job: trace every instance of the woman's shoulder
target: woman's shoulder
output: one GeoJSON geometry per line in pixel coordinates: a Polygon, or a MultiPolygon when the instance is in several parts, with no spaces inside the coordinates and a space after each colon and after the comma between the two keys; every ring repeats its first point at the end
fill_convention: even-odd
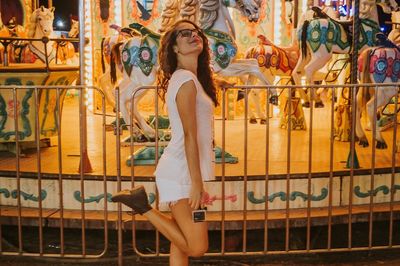
{"type": "Polygon", "coordinates": [[[171,77],[171,80],[177,81],[181,80],[196,79],[198,78],[190,71],[185,69],[177,69],[173,74],[171,77]]]}

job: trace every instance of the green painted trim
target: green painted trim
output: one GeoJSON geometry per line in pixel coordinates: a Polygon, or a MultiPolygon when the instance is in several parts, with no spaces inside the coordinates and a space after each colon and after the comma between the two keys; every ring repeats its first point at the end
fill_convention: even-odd
{"type": "MultiPolygon", "coordinates": [[[[34,196],[34,194],[29,194],[25,192],[21,191],[20,192],[21,196],[25,199],[23,200],[30,200],[36,202],[40,201],[39,200],[39,197],[34,196]]],[[[46,191],[42,189],[41,192],[40,197],[41,195],[41,201],[43,201],[45,200],[47,196],[47,192],[46,191]]],[[[13,199],[17,199],[18,197],[18,190],[14,189],[16,190],[11,191],[11,196],[13,199]]]]}
{"type": "MultiPolygon", "coordinates": [[[[78,202],[82,203],[82,201],[85,203],[91,203],[93,202],[100,203],[100,202],[104,197],[104,193],[100,194],[97,196],[89,196],[88,198],[84,199],[82,199],[80,191],[75,191],[73,194],[75,200],[79,201],[78,202]]],[[[155,201],[156,197],[157,196],[153,193],[148,193],[148,199],[150,204],[151,204],[155,201]]],[[[107,202],[112,202],[111,198],[113,194],[107,193],[107,202]]]]}
{"type": "MultiPolygon", "coordinates": [[[[104,193],[100,194],[97,196],[89,196],[88,198],[84,199],[82,199],[80,191],[76,191],[73,193],[74,199],[81,203],[83,202],[86,203],[90,203],[94,202],[99,203],[104,197],[104,193]]],[[[106,199],[107,197],[107,202],[112,202],[111,200],[112,194],[108,193],[107,192],[106,199]]]]}
{"type": "MultiPolygon", "coordinates": [[[[375,197],[381,190],[383,194],[386,195],[390,193],[390,189],[388,186],[384,185],[378,187],[373,190],[369,190],[366,192],[362,192],[360,186],[355,186],[354,189],[354,193],[357,197],[362,198],[366,198],[371,196],[371,195],[375,197]]],[[[394,185],[394,191],[399,190],[400,190],[400,185],[394,185]]]]}
{"type": "Polygon", "coordinates": [[[9,198],[10,196],[10,191],[8,189],[4,188],[0,188],[0,194],[4,194],[5,199],[6,198],[9,198]]]}
{"type": "MultiPolygon", "coordinates": [[[[305,193],[298,191],[294,191],[290,193],[289,198],[290,202],[296,200],[298,196],[299,197],[303,199],[303,201],[307,201],[310,197],[305,193]]],[[[254,195],[254,191],[250,191],[247,193],[247,197],[250,202],[254,204],[260,204],[265,203],[265,196],[264,196],[260,199],[255,197],[254,195]]],[[[268,201],[272,203],[276,198],[280,198],[281,201],[287,201],[286,193],[282,191],[281,192],[277,192],[272,194],[268,197],[268,201]]],[[[327,197],[328,193],[328,189],[326,188],[322,188],[321,190],[321,194],[317,196],[311,195],[310,200],[313,201],[321,201],[325,199],[327,197]]]]}
{"type": "Polygon", "coordinates": [[[216,30],[209,29],[205,29],[204,31],[205,35],[206,35],[217,41],[217,42],[228,43],[234,44],[234,41],[232,37],[228,34],[224,32],[216,30]]]}

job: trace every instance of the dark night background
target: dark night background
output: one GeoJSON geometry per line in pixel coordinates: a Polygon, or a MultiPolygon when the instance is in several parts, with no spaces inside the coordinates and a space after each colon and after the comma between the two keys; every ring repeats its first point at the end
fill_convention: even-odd
{"type": "MultiPolygon", "coordinates": [[[[70,18],[71,14],[76,19],[78,19],[78,15],[79,11],[78,12],[79,4],[79,0],[53,0],[53,5],[55,9],[54,29],[59,30],[68,31],[70,28],[70,18]],[[65,26],[61,28],[57,26],[57,22],[61,19],[63,21],[65,26]]],[[[39,4],[48,7],[48,1],[46,0],[39,0],[39,4]]]]}

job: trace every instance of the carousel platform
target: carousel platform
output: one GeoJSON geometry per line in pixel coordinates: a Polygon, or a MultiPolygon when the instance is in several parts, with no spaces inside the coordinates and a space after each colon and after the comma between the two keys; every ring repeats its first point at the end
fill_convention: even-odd
{"type": "MultiPolygon", "coordinates": [[[[266,164],[266,125],[245,123],[243,117],[237,117],[233,120],[226,120],[226,151],[239,159],[237,163],[216,166],[216,180],[206,183],[208,215],[207,220],[211,222],[210,228],[219,229],[222,220],[227,221],[227,228],[235,229],[243,227],[243,220],[249,221],[248,226],[256,228],[263,227],[267,216],[271,226],[283,227],[286,219],[296,220],[296,226],[306,225],[309,214],[314,223],[326,224],[329,217],[334,217],[337,223],[346,223],[350,213],[359,220],[367,220],[371,210],[383,219],[387,219],[387,214],[395,212],[394,219],[399,219],[400,203],[400,194],[395,192],[400,189],[400,156],[395,155],[395,170],[392,174],[392,129],[384,130],[383,135],[388,144],[388,149],[375,151],[375,162],[372,161],[372,147],[364,148],[356,146],[360,168],[355,170],[352,178],[346,165],[349,152],[349,142],[334,141],[332,165],[330,161],[330,106],[314,111],[312,139],[312,160],[309,164],[309,130],[292,130],[291,135],[291,148],[288,156],[288,130],[279,128],[279,117],[270,118],[269,147],[269,160],[266,164]],[[244,126],[248,126],[248,145],[245,151],[244,126]],[[373,184],[371,177],[371,168],[375,164],[373,184]],[[221,182],[223,170],[225,171],[225,183],[221,182]],[[268,186],[264,185],[267,172],[268,186]],[[222,201],[226,211],[222,214],[222,201]],[[243,160],[247,152],[247,163],[243,160]],[[393,195],[390,188],[393,181],[393,195]],[[373,205],[369,204],[373,196],[373,205]],[[308,212],[308,201],[311,207],[308,212]]],[[[79,227],[83,218],[91,228],[102,227],[107,220],[110,227],[115,227],[117,219],[117,205],[111,202],[111,194],[117,190],[117,163],[116,137],[113,130],[105,132],[105,147],[102,138],[103,117],[88,111],[87,127],[88,131],[88,154],[93,171],[81,176],[78,170],[80,163],[79,128],[79,110],[76,97],[66,95],[62,114],[61,147],[57,146],[57,137],[51,137],[50,146],[40,148],[41,207],[39,195],[38,162],[36,148],[23,150],[19,160],[19,180],[16,171],[17,163],[15,153],[0,151],[0,215],[5,224],[16,224],[20,214],[22,224],[38,225],[40,216],[53,226],[60,226],[61,220],[67,227],[79,227]],[[17,186],[21,188],[21,204],[18,208],[17,186]],[[58,159],[59,148],[61,148],[61,166],[58,159]],[[60,196],[61,192],[63,209],[61,209],[60,196]]],[[[156,192],[154,178],[155,165],[136,165],[130,168],[126,163],[132,149],[136,151],[144,146],[136,143],[132,148],[128,146],[121,147],[121,188],[131,188],[133,175],[136,184],[144,185],[148,193],[150,202],[156,207],[156,192]]],[[[217,146],[222,146],[222,120],[217,117],[215,123],[215,138],[217,146]]],[[[133,218],[128,208],[123,207],[123,223],[128,229],[133,218]]],[[[136,216],[135,220],[139,223],[138,228],[151,229],[150,224],[142,217],[136,216]]],[[[111,111],[106,117],[106,124],[111,124],[115,119],[111,111]]],[[[310,124],[308,118],[309,110],[305,109],[308,128],[310,124]]],[[[123,131],[122,140],[129,135],[128,131],[123,131]]],[[[371,131],[366,133],[371,141],[371,131]]]]}
{"type": "MultiPolygon", "coordinates": [[[[245,123],[243,117],[237,117],[233,120],[226,120],[226,129],[225,146],[226,151],[238,158],[238,163],[225,164],[225,177],[230,178],[242,178],[245,174],[250,178],[264,178],[267,172],[271,178],[286,178],[286,174],[292,174],[293,178],[307,176],[310,169],[313,176],[328,176],[331,166],[333,171],[345,174],[349,172],[346,166],[350,146],[349,142],[334,141],[332,166],[330,162],[330,106],[314,111],[312,139],[312,160],[309,165],[309,130],[292,130],[290,155],[288,157],[288,130],[279,128],[279,118],[270,118],[269,147],[269,161],[266,165],[266,125],[247,123],[248,129],[247,151],[245,149],[244,129],[245,123]],[[247,152],[247,163],[243,161],[247,152]]],[[[87,127],[88,131],[88,155],[93,169],[92,173],[85,173],[85,178],[98,177],[105,174],[112,179],[116,176],[116,137],[113,130],[105,131],[106,147],[102,146],[102,116],[88,111],[87,127]],[[106,154],[106,170],[103,166],[103,153],[104,149],[106,154]]],[[[61,144],[62,164],[62,174],[72,177],[79,175],[80,154],[79,137],[79,111],[77,97],[67,97],[64,103],[62,118],[62,140],[61,144]]],[[[42,174],[48,176],[58,175],[59,171],[57,137],[51,137],[50,142],[50,147],[41,148],[40,155],[41,164],[40,168],[42,174]]],[[[384,150],[375,149],[375,173],[389,172],[392,166],[393,135],[391,128],[381,133],[389,146],[384,150]]],[[[35,176],[38,171],[36,148],[23,150],[18,161],[22,176],[35,176]]],[[[2,151],[0,155],[0,174],[8,176],[15,176],[16,166],[16,158],[15,154],[2,151]]],[[[372,162],[372,146],[365,148],[359,147],[356,143],[356,149],[360,167],[356,172],[361,173],[371,170],[372,162]]],[[[134,174],[137,180],[153,180],[154,165],[141,165],[134,167],[134,174]]],[[[124,178],[130,178],[132,170],[126,163],[131,151],[131,146],[122,146],[121,151],[121,174],[124,178]]],[[[215,137],[217,146],[222,147],[222,120],[217,117],[215,121],[215,137]]],[[[221,178],[222,170],[221,163],[216,165],[216,176],[221,178]]],[[[310,125],[309,116],[309,109],[304,109],[307,125],[310,125]]],[[[115,119],[112,115],[106,117],[106,123],[111,124],[115,119]]],[[[400,167],[400,156],[396,156],[395,166],[400,167]]],[[[121,140],[129,136],[129,132],[124,130],[121,140]]],[[[144,146],[136,143],[133,147],[135,151],[144,146]]],[[[372,132],[367,130],[367,136],[371,144],[372,132]]],[[[398,126],[397,136],[399,136],[400,130],[398,126]]]]}

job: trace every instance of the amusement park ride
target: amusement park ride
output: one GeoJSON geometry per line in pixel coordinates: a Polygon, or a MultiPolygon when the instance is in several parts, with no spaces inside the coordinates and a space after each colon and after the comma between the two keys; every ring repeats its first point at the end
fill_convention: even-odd
{"type": "MultiPolygon", "coordinates": [[[[190,0],[146,1],[132,0],[86,1],[85,18],[90,28],[86,28],[90,50],[83,51],[86,64],[84,70],[93,76],[81,84],[98,87],[100,92],[87,94],[87,136],[87,149],[93,172],[84,174],[84,183],[77,173],[81,141],[78,137],[78,105],[73,93],[64,87],[75,83],[79,75],[78,56],[70,42],[76,41],[78,22],[74,22],[68,39],[53,38],[54,7],[34,7],[20,0],[24,16],[24,30],[12,32],[15,22],[9,20],[1,27],[2,63],[0,70],[0,86],[41,86],[40,90],[0,88],[0,148],[5,155],[0,155],[0,195],[1,215],[13,217],[17,214],[17,188],[23,197],[20,204],[27,210],[36,210],[40,201],[43,209],[60,210],[59,193],[63,193],[63,210],[74,220],[74,211],[84,209],[92,212],[93,221],[105,207],[115,221],[117,206],[110,203],[110,195],[117,190],[117,181],[122,180],[122,188],[132,187],[131,178],[145,186],[155,207],[156,195],[153,173],[156,154],[161,152],[168,140],[168,121],[163,110],[154,107],[153,90],[142,88],[155,85],[160,32],[179,18],[192,20],[199,24],[209,39],[214,71],[218,78],[228,80],[222,84],[283,85],[277,88],[244,90],[245,104],[236,101],[238,89],[221,89],[221,106],[216,110],[215,136],[217,160],[226,162],[216,167],[217,180],[205,184],[211,200],[207,204],[210,212],[221,210],[222,206],[228,212],[247,210],[257,215],[266,203],[278,218],[288,208],[303,209],[309,200],[313,208],[341,207],[349,205],[349,191],[353,191],[352,204],[363,206],[374,196],[374,203],[388,203],[391,197],[398,202],[400,194],[390,195],[400,188],[400,177],[397,172],[392,185],[391,169],[400,167],[400,155],[391,156],[397,144],[384,141],[395,137],[398,112],[398,86],[392,86],[400,79],[399,8],[395,0],[360,0],[360,28],[354,29],[349,15],[343,20],[337,17],[338,6],[351,5],[345,1],[333,1],[336,5],[322,7],[318,1],[295,1],[298,10],[285,11],[294,14],[292,25],[286,25],[284,14],[278,14],[279,7],[289,7],[292,1],[244,0],[190,0]],[[350,170],[345,168],[351,137],[351,103],[348,97],[350,88],[345,82],[349,74],[349,54],[356,50],[350,45],[355,30],[360,32],[359,52],[360,83],[390,84],[379,88],[360,88],[357,94],[356,133],[361,145],[368,146],[368,139],[377,139],[376,149],[357,148],[361,170],[350,180],[350,170]],[[365,133],[362,127],[369,123],[360,114],[365,104],[370,122],[376,121],[377,106],[382,117],[390,117],[391,127],[383,132],[378,124],[371,127],[376,133],[365,133]],[[393,30],[388,40],[379,34],[378,6],[393,16],[393,30]],[[306,94],[303,89],[317,81],[317,76],[325,77],[321,86],[330,85],[331,98],[310,98],[315,92],[310,88],[306,94]],[[122,122],[116,119],[115,124],[121,127],[105,132],[105,126],[120,116],[111,109],[120,110],[129,132],[123,131],[122,122]],[[281,46],[278,32],[293,32],[291,46],[281,46]],[[38,137],[48,145],[35,154],[29,152],[38,137]],[[252,123],[257,123],[256,115],[250,113],[253,107],[258,109],[259,125],[247,123],[248,110],[252,123]],[[377,168],[374,187],[370,190],[371,168],[377,168]],[[332,141],[331,130],[335,126],[341,141],[332,141]],[[39,197],[36,175],[40,170],[42,174],[39,197]],[[124,137],[129,140],[128,147],[120,147],[120,140],[124,137]],[[46,89],[45,86],[63,86],[61,91],[46,89]],[[320,75],[313,75],[327,65],[328,71],[320,75]],[[163,115],[157,122],[154,118],[156,110],[163,115]],[[338,59],[332,54],[345,54],[345,59],[338,59]],[[336,60],[342,63],[339,70],[334,68],[336,60]],[[16,124],[20,144],[16,147],[16,124]],[[62,136],[62,146],[53,143],[62,136]],[[254,101],[246,109],[248,96],[254,101]],[[56,121],[62,109],[61,125],[56,121]],[[335,125],[330,124],[331,113],[335,120],[335,125]],[[263,193],[267,181],[269,194],[263,193]],[[367,90],[373,97],[366,101],[367,90]],[[274,9],[275,14],[264,14],[274,9]],[[44,164],[38,166],[39,157],[44,164]],[[32,108],[37,105],[37,115],[32,108]],[[301,12],[306,14],[299,20],[301,12]]],[[[59,217],[56,211],[47,218],[59,217]]]]}

